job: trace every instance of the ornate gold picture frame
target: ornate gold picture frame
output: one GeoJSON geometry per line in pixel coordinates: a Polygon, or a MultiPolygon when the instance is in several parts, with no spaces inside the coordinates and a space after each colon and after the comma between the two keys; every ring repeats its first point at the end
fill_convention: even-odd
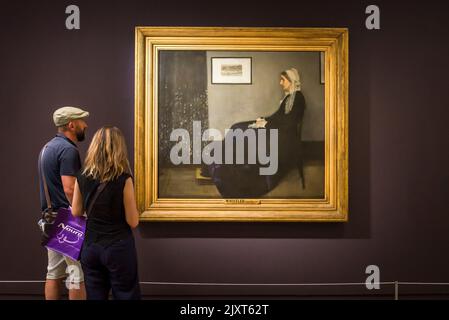
{"type": "MultiPolygon", "coordinates": [[[[345,28],[264,28],[136,27],[135,39],[135,180],[137,201],[142,221],[266,221],[291,222],[296,221],[343,222],[348,220],[348,32],[345,28]],[[204,151],[208,142],[204,129],[217,128],[214,133],[226,132],[230,128],[241,127],[264,131],[273,123],[271,113],[287,117],[290,110],[286,106],[291,96],[296,101],[304,96],[298,128],[299,135],[283,136],[279,133],[280,141],[289,140],[288,144],[280,146],[285,158],[296,165],[287,168],[280,155],[279,169],[285,173],[273,185],[269,177],[240,174],[239,167],[231,167],[217,178],[217,172],[226,167],[218,165],[214,167],[204,165],[204,151]],[[251,58],[252,79],[250,84],[214,84],[211,80],[211,57],[251,58]],[[173,134],[175,129],[182,133],[200,133],[198,142],[193,138],[182,145],[184,136],[173,134]],[[288,81],[296,83],[298,91],[282,92],[280,85],[288,81]],[[320,53],[324,53],[324,86],[321,82],[320,53]],[[172,161],[179,152],[185,161],[172,161]],[[251,194],[251,186],[265,191],[251,194]]],[[[244,68],[241,63],[231,63],[221,67],[221,77],[242,77],[244,68]]],[[[292,102],[289,108],[295,111],[296,106],[292,102]]]]}

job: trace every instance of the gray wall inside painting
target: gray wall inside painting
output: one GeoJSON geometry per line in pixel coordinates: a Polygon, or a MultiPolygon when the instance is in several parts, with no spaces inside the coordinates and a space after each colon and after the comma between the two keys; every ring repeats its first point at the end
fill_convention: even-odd
{"type": "Polygon", "coordinates": [[[255,119],[261,116],[269,116],[278,109],[283,93],[279,84],[280,72],[286,69],[294,67],[300,72],[303,93],[305,97],[307,106],[304,118],[303,140],[314,141],[324,141],[324,85],[320,84],[319,52],[243,52],[207,51],[207,59],[209,123],[210,127],[222,131],[237,122],[255,119]],[[252,57],[252,84],[211,84],[211,57],[252,57]]]}

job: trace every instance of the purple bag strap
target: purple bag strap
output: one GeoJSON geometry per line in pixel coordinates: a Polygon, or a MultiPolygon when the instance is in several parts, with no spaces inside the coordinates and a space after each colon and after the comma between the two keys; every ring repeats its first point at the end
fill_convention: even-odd
{"type": "Polygon", "coordinates": [[[43,158],[47,145],[45,145],[42,150],[41,152],[40,163],[40,173],[42,178],[45,196],[46,199],[48,212],[50,212],[52,211],[50,195],[49,194],[48,187],[45,176],[43,166],[43,158]]]}
{"type": "Polygon", "coordinates": [[[87,214],[88,218],[92,210],[94,204],[99,195],[103,190],[105,187],[107,183],[105,181],[98,186],[96,191],[89,203],[88,208],[86,212],[86,216],[87,214]]]}

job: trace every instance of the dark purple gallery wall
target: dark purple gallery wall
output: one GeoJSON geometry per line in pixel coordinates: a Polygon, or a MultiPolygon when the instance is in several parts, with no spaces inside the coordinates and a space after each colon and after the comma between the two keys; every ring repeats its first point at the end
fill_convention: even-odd
{"type": "MultiPolygon", "coordinates": [[[[100,125],[113,124],[124,130],[133,159],[134,115],[134,26],[149,26],[348,27],[350,32],[350,190],[349,223],[142,223],[135,232],[141,280],[151,282],[291,283],[365,282],[365,267],[373,263],[380,267],[382,281],[449,282],[449,260],[447,252],[449,245],[449,144],[448,133],[449,105],[448,83],[449,29],[445,20],[449,7],[446,1],[430,1],[413,4],[406,1],[376,1],[381,11],[381,31],[369,31],[365,27],[367,1],[295,1],[263,3],[219,1],[215,2],[179,1],[63,1],[17,1],[2,5],[0,16],[0,39],[1,185],[0,280],[42,280],[45,274],[46,254],[40,246],[36,221],[39,214],[36,159],[40,148],[54,133],[50,115],[58,105],[83,105],[91,112],[89,138],[100,125]],[[65,7],[76,3],[81,9],[81,31],[65,30],[65,7]]],[[[337,294],[344,291],[329,288],[188,286],[162,285],[143,285],[143,292],[148,295],[254,295],[337,294]]],[[[0,284],[0,294],[42,294],[42,284],[0,284]]],[[[365,289],[350,289],[349,294],[373,294],[365,289]]],[[[87,147],[86,141],[80,146],[83,157],[87,147]]],[[[411,289],[414,293],[426,292],[417,286],[411,289]]],[[[388,286],[383,292],[388,294],[394,291],[388,286]]]]}

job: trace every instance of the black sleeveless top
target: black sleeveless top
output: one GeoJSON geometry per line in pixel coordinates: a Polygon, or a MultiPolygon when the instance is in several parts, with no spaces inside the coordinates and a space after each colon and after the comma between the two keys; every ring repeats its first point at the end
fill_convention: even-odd
{"type": "MultiPolygon", "coordinates": [[[[86,227],[85,244],[89,245],[93,243],[97,243],[104,246],[107,246],[115,242],[129,237],[132,233],[131,229],[126,221],[125,210],[123,202],[123,192],[126,181],[131,175],[125,173],[114,180],[108,182],[96,200],[88,217],[86,227]]],[[[90,200],[96,192],[97,188],[101,183],[97,180],[92,179],[78,173],[77,178],[81,193],[83,197],[83,204],[86,211],[90,203],[90,200]]]]}

